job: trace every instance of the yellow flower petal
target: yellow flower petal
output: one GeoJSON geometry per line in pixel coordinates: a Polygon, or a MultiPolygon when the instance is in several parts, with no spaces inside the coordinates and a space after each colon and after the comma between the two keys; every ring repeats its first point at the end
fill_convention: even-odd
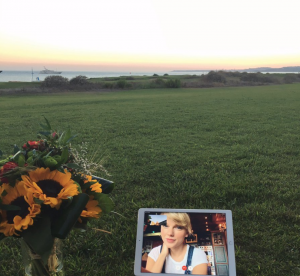
{"type": "Polygon", "coordinates": [[[90,186],[91,190],[95,192],[99,193],[103,192],[102,191],[101,185],[102,186],[101,184],[97,182],[97,183],[94,184],[90,186]]]}
{"type": "Polygon", "coordinates": [[[0,224],[0,232],[7,236],[20,235],[15,231],[21,231],[27,229],[29,225],[33,225],[33,219],[37,214],[41,212],[41,206],[34,202],[32,193],[30,192],[30,188],[27,187],[23,181],[21,181],[16,183],[15,187],[6,187],[7,194],[2,197],[3,204],[10,204],[18,206],[22,208],[19,214],[22,214],[22,218],[20,215],[16,215],[15,212],[8,211],[3,210],[1,213],[2,219],[6,220],[0,224]],[[24,203],[26,207],[26,202],[28,205],[27,209],[24,209],[24,203]]]}
{"type": "Polygon", "coordinates": [[[52,171],[48,168],[38,168],[34,171],[30,171],[28,176],[22,177],[22,182],[24,182],[27,187],[29,187],[34,196],[42,200],[44,204],[50,205],[53,208],[59,208],[62,201],[62,199],[66,199],[75,195],[78,195],[79,193],[76,183],[71,179],[71,173],[67,171],[67,170],[63,173],[57,170],[52,171]]]}
{"type": "Polygon", "coordinates": [[[84,217],[88,217],[99,218],[102,211],[100,207],[98,206],[98,202],[97,200],[93,200],[91,196],[90,199],[87,204],[85,208],[86,209],[82,211],[81,216],[84,217]]]}

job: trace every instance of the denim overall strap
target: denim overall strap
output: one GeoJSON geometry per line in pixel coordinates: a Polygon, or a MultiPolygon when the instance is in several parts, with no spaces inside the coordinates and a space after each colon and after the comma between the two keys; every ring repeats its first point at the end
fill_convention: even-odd
{"type": "Polygon", "coordinates": [[[186,264],[187,270],[185,270],[185,274],[191,274],[192,271],[188,270],[188,268],[191,264],[193,255],[194,248],[193,246],[189,246],[188,256],[187,258],[187,262],[186,264]]]}
{"type": "MultiPolygon", "coordinates": [[[[164,262],[161,273],[165,273],[165,262],[164,262]]],[[[162,250],[163,244],[160,249],[160,253],[162,250]]]]}

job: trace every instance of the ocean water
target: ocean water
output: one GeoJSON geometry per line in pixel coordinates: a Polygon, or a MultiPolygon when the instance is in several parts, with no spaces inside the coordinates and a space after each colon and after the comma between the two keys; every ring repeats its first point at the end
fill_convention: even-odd
{"type": "MultiPolygon", "coordinates": [[[[186,74],[193,75],[201,75],[209,72],[166,72],[162,73],[152,72],[104,72],[82,71],[64,71],[60,74],[57,75],[68,78],[69,80],[75,77],[80,75],[85,76],[89,78],[110,77],[129,76],[141,76],[145,75],[148,76],[152,76],[153,74],[157,74],[161,76],[166,73],[170,75],[182,75],[186,74]]],[[[39,71],[7,71],[3,70],[0,74],[0,82],[23,82],[42,81],[51,74],[40,74],[39,71]]]]}

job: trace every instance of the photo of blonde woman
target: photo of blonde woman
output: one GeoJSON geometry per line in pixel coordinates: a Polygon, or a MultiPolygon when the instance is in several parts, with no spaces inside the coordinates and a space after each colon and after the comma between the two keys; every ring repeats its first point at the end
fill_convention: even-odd
{"type": "Polygon", "coordinates": [[[162,213],[166,216],[166,220],[161,223],[161,237],[163,244],[152,249],[148,256],[146,270],[155,273],[191,274],[202,275],[207,275],[207,271],[208,263],[206,255],[203,250],[186,244],[186,239],[192,236],[193,232],[190,218],[187,213],[162,213]]]}

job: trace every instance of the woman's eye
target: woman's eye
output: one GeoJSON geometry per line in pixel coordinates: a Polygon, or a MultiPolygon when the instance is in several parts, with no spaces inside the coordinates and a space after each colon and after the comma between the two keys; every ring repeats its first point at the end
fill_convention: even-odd
{"type": "Polygon", "coordinates": [[[184,228],[180,226],[175,227],[180,230],[182,230],[184,228]]]}

